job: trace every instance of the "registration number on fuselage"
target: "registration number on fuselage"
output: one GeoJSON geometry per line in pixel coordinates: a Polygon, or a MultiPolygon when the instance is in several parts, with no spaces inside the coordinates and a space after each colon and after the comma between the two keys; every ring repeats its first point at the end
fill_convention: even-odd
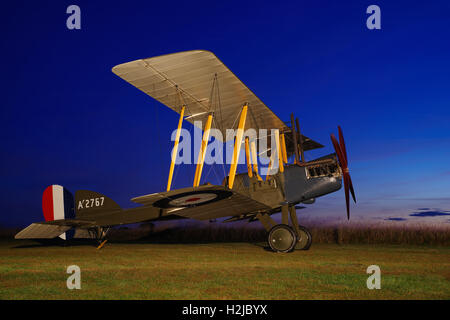
{"type": "Polygon", "coordinates": [[[86,209],[90,208],[99,207],[103,206],[105,198],[103,197],[98,197],[100,198],[95,198],[79,200],[77,209],[86,209]]]}

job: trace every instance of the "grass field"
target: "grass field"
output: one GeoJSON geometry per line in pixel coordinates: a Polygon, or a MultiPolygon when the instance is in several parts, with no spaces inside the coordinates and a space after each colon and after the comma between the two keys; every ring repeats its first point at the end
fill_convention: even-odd
{"type": "Polygon", "coordinates": [[[296,251],[290,254],[276,254],[265,249],[263,243],[156,244],[147,242],[109,243],[100,251],[89,245],[81,245],[66,247],[36,245],[32,242],[5,240],[0,243],[0,299],[450,299],[450,248],[441,246],[314,244],[309,251],[296,251]],[[81,269],[81,290],[68,290],[66,286],[67,277],[66,268],[70,265],[78,265],[81,269]],[[366,284],[368,266],[374,264],[381,268],[381,290],[368,290],[366,284]]]}

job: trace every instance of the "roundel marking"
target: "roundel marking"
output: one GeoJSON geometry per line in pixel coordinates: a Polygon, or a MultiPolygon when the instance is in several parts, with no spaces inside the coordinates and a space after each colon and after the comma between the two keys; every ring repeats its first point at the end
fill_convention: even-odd
{"type": "Polygon", "coordinates": [[[168,204],[171,206],[176,206],[174,207],[183,206],[196,205],[213,200],[213,199],[217,198],[217,194],[211,193],[198,193],[194,195],[189,195],[182,197],[180,197],[169,202],[168,204]]]}
{"type": "MultiPolygon", "coordinates": [[[[50,221],[64,219],[71,219],[75,218],[74,208],[74,204],[73,195],[65,188],[59,185],[51,185],[46,188],[43,193],[42,200],[42,208],[44,217],[46,221],[50,221]]],[[[58,236],[64,240],[72,238],[74,234],[74,230],[72,229],[58,236]]]]}
{"type": "Polygon", "coordinates": [[[161,208],[187,207],[193,207],[207,204],[225,199],[230,197],[233,193],[229,191],[223,190],[209,190],[207,191],[197,191],[187,192],[164,198],[155,202],[153,206],[161,208]]]}

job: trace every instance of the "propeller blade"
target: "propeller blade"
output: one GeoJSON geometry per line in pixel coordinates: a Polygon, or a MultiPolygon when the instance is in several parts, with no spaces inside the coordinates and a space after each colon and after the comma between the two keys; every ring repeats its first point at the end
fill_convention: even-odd
{"type": "Polygon", "coordinates": [[[336,153],[340,164],[342,169],[344,170],[347,166],[340,147],[338,142],[334,134],[331,134],[331,139],[336,153]]]}
{"type": "Polygon", "coordinates": [[[346,163],[348,164],[348,160],[347,155],[345,143],[342,130],[340,126],[338,126],[339,136],[339,144],[341,148],[341,151],[343,155],[345,158],[346,163]]]}
{"type": "Polygon", "coordinates": [[[350,175],[349,176],[349,188],[354,202],[356,203],[356,198],[352,182],[350,175]]]}
{"type": "Polygon", "coordinates": [[[348,173],[344,173],[343,177],[344,183],[345,197],[346,203],[347,215],[348,221],[350,217],[349,197],[349,177],[348,173]]]}
{"type": "Polygon", "coordinates": [[[356,203],[356,198],[351,178],[349,173],[348,164],[347,153],[344,139],[342,130],[340,126],[338,126],[339,134],[339,143],[334,134],[331,134],[331,139],[338,158],[339,162],[342,172],[342,176],[344,187],[346,204],[347,214],[347,218],[350,219],[350,192],[354,202],[356,203]]]}
{"type": "MultiPolygon", "coordinates": [[[[348,167],[348,160],[345,143],[342,130],[340,126],[338,126],[339,134],[339,142],[343,156],[345,157],[345,160],[348,167]]],[[[354,202],[356,203],[356,198],[350,175],[348,175],[349,188],[354,202]]]]}

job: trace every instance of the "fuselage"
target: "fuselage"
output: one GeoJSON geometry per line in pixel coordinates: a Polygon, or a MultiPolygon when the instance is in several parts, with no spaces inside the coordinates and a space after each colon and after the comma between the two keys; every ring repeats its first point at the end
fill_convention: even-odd
{"type": "Polygon", "coordinates": [[[254,175],[250,178],[246,172],[238,175],[233,189],[253,199],[263,203],[276,210],[285,204],[294,205],[302,202],[307,203],[312,203],[317,198],[336,191],[340,189],[342,185],[342,173],[336,161],[330,163],[321,164],[301,165],[293,164],[284,166],[284,171],[270,176],[266,179],[261,181],[254,175]]]}
{"type": "MultiPolygon", "coordinates": [[[[267,212],[272,213],[279,211],[284,204],[290,206],[300,203],[312,203],[317,198],[336,191],[342,187],[342,172],[335,158],[330,155],[328,159],[322,162],[324,158],[306,163],[285,165],[283,172],[280,171],[263,179],[259,178],[254,174],[250,178],[247,172],[236,175],[235,182],[232,190],[265,205],[270,208],[267,212]]],[[[98,226],[110,226],[156,220],[177,219],[183,218],[175,208],[158,207],[156,202],[151,205],[144,205],[136,208],[122,209],[113,201],[107,197],[92,191],[78,191],[76,198],[83,199],[93,199],[101,197],[105,197],[105,205],[97,212],[96,208],[82,209],[90,211],[85,215],[78,209],[77,219],[94,220],[98,226]]],[[[237,214],[245,216],[255,214],[256,211],[243,210],[237,214]]],[[[196,192],[196,187],[184,188],[182,192],[196,192]]],[[[223,182],[223,186],[227,186],[227,177],[223,182]]],[[[236,211],[231,215],[236,216],[236,211]]]]}

